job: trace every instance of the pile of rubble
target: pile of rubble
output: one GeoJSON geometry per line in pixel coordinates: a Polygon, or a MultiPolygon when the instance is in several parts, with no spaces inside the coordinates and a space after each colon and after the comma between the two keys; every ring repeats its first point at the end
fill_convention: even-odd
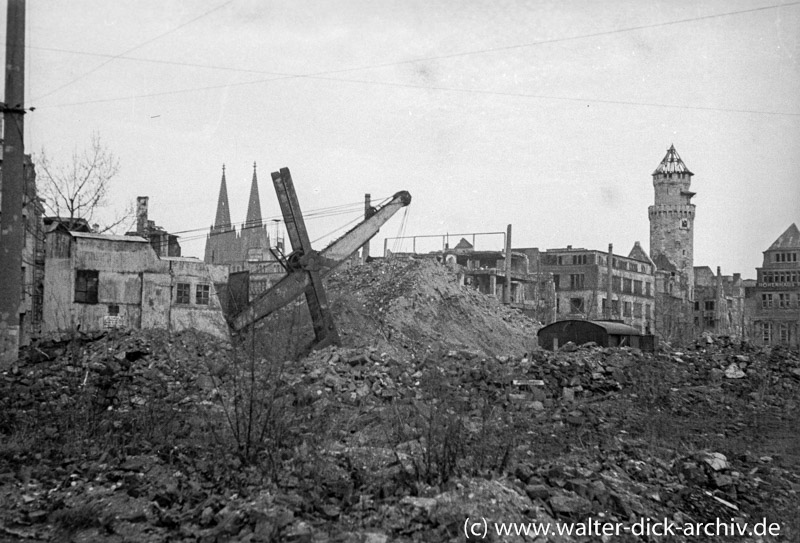
{"type": "Polygon", "coordinates": [[[491,354],[512,354],[521,355],[536,348],[536,333],[541,325],[501,304],[498,300],[461,285],[457,275],[448,267],[430,259],[386,259],[336,272],[328,279],[329,297],[345,345],[354,347],[371,346],[395,352],[399,349],[417,351],[478,350],[491,354]]]}
{"type": "Polygon", "coordinates": [[[247,345],[224,345],[199,333],[119,332],[33,348],[21,363],[0,376],[0,540],[208,541],[346,543],[463,541],[467,518],[492,523],[532,522],[585,529],[570,535],[495,534],[486,540],[555,542],[715,540],[684,535],[664,539],[627,532],[609,539],[586,534],[591,520],[632,526],[642,522],[751,524],[765,518],[781,524],[779,537],[734,539],[747,542],[798,541],[800,526],[792,516],[800,504],[800,410],[800,356],[796,350],[760,348],[712,337],[686,349],[645,353],[637,349],[566,345],[554,353],[534,348],[536,324],[484,296],[460,286],[446,267],[428,261],[382,261],[338,273],[329,280],[329,292],[345,345],[316,351],[295,362],[247,345]]]}
{"type": "Polygon", "coordinates": [[[8,411],[33,409],[43,411],[62,408],[72,403],[77,395],[90,398],[97,408],[127,411],[157,401],[179,404],[188,404],[200,401],[214,388],[214,375],[221,373],[230,365],[231,346],[219,343],[205,334],[189,332],[171,336],[166,331],[152,330],[144,332],[111,330],[107,333],[92,335],[79,335],[72,339],[47,343],[30,348],[22,365],[15,365],[0,378],[0,385],[5,393],[0,394],[0,410],[8,411]]]}

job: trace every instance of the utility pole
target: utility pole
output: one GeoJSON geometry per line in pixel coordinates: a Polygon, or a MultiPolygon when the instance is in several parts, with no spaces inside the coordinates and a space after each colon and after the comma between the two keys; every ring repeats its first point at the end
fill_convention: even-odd
{"type": "Polygon", "coordinates": [[[25,0],[7,0],[7,23],[5,89],[5,101],[2,105],[4,121],[2,168],[2,203],[0,209],[0,368],[6,367],[17,360],[21,330],[20,329],[19,312],[22,294],[22,253],[25,231],[25,225],[22,214],[24,183],[24,147],[23,143],[24,87],[25,0]]]}
{"type": "Polygon", "coordinates": [[[607,300],[604,317],[606,320],[611,320],[613,315],[612,308],[613,286],[613,244],[608,244],[607,267],[607,300]]]}
{"type": "MultiPolygon", "coordinates": [[[[364,220],[368,219],[373,213],[373,209],[371,205],[371,194],[367,193],[365,195],[365,203],[364,220]]],[[[370,244],[369,240],[362,246],[361,253],[361,264],[366,264],[368,260],[370,251],[370,244]]]]}
{"type": "Polygon", "coordinates": [[[507,225],[507,230],[505,242],[505,260],[504,264],[505,286],[503,293],[503,304],[510,304],[512,300],[511,297],[511,286],[512,264],[511,246],[512,244],[511,238],[512,230],[512,224],[507,225]]]}

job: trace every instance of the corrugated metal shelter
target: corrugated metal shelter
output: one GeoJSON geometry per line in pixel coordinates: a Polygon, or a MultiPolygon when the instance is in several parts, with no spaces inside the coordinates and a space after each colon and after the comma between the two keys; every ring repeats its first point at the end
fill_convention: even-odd
{"type": "Polygon", "coordinates": [[[540,346],[545,349],[554,350],[570,341],[577,345],[592,342],[604,347],[615,347],[628,346],[650,351],[654,351],[654,336],[643,334],[637,329],[618,321],[561,320],[553,323],[540,329],[537,335],[540,346]]]}

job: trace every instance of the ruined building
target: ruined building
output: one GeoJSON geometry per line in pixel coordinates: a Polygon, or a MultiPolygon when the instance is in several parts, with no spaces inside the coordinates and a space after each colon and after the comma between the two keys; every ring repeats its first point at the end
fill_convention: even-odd
{"type": "Polygon", "coordinates": [[[68,229],[63,223],[55,222],[47,232],[44,283],[45,296],[43,307],[44,321],[43,334],[54,334],[97,331],[107,328],[154,328],[176,331],[190,329],[205,332],[221,338],[227,337],[227,329],[216,287],[227,282],[227,268],[220,266],[208,265],[198,259],[157,254],[150,240],[134,235],[116,236],[68,229]]]}
{"type": "Polygon", "coordinates": [[[656,267],[655,278],[656,315],[655,332],[661,339],[679,342],[689,340],[693,334],[692,326],[694,291],[693,246],[695,205],[690,202],[695,193],[690,191],[691,179],[694,174],[688,169],[672,145],[652,175],[655,196],[654,205],[649,206],[650,236],[650,257],[656,267]]]}
{"type": "Polygon", "coordinates": [[[756,344],[766,345],[779,344],[800,345],[800,232],[794,222],[763,254],[763,266],[757,269],[757,282],[755,287],[749,290],[747,301],[752,322],[753,340],[756,344]]]}
{"type": "Polygon", "coordinates": [[[445,249],[442,253],[444,262],[450,265],[457,266],[464,285],[475,289],[485,294],[503,301],[508,288],[508,301],[510,305],[532,318],[542,322],[552,322],[555,318],[555,293],[551,274],[532,268],[529,255],[531,251],[538,253],[538,249],[513,249],[510,253],[510,271],[506,272],[506,251],[490,250],[475,250],[473,245],[463,237],[458,244],[451,249],[445,249]]]}
{"type": "MultiPolygon", "coordinates": [[[[215,219],[206,240],[204,261],[207,263],[227,266],[231,275],[231,282],[244,287],[251,299],[268,288],[285,273],[281,265],[270,251],[271,241],[267,228],[262,219],[256,164],[254,163],[246,220],[238,230],[232,224],[228,197],[225,165],[223,168],[215,219]]],[[[283,251],[283,242],[276,232],[274,243],[276,250],[283,251]]]]}
{"type": "Polygon", "coordinates": [[[715,275],[709,266],[694,267],[695,284],[694,289],[693,321],[694,335],[696,337],[706,332],[716,335],[741,338],[746,336],[745,293],[746,295],[745,282],[739,273],[735,273],[731,276],[723,276],[719,266],[715,275]]]}
{"type": "Polygon", "coordinates": [[[167,232],[164,228],[156,225],[154,221],[148,219],[148,206],[149,198],[146,196],[137,197],[136,216],[136,230],[131,232],[126,233],[126,235],[141,237],[149,241],[154,250],[158,256],[181,256],[181,248],[178,240],[178,236],[167,232]]]}
{"type": "Polygon", "coordinates": [[[604,319],[619,320],[646,334],[652,333],[654,322],[654,283],[654,266],[637,241],[628,256],[614,255],[610,245],[608,252],[569,247],[558,249],[549,249],[539,255],[541,261],[538,267],[543,271],[552,274],[556,293],[556,320],[573,319],[604,319]],[[610,308],[608,304],[609,295],[611,300],[610,308]]]}

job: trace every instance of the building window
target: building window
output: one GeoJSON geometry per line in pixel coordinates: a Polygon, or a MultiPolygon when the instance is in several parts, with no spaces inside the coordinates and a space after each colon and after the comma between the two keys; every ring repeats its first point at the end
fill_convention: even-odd
{"type": "Polygon", "coordinates": [[[762,308],[771,308],[773,305],[773,295],[770,293],[764,293],[766,294],[762,294],[762,308]]]}
{"type": "Polygon", "coordinates": [[[556,290],[559,290],[560,286],[560,277],[558,274],[554,274],[553,277],[554,285],[556,290]]]}
{"type": "Polygon", "coordinates": [[[790,307],[790,295],[787,293],[782,293],[778,294],[778,307],[782,308],[786,308],[790,307]]]}
{"type": "Polygon", "coordinates": [[[175,302],[178,304],[190,304],[190,289],[191,285],[188,283],[178,283],[176,289],[176,298],[175,302]]]}
{"type": "Polygon", "coordinates": [[[714,328],[715,326],[715,320],[712,316],[708,316],[704,318],[704,324],[706,328],[714,328]]]}
{"type": "Polygon", "coordinates": [[[694,309],[695,311],[699,311],[700,309],[700,303],[699,301],[695,301],[694,304],[694,309]]]}
{"type": "Polygon", "coordinates": [[[572,259],[573,263],[573,265],[584,265],[588,263],[588,256],[587,254],[583,254],[581,255],[573,255],[572,259]]]}
{"type": "Polygon", "coordinates": [[[707,311],[713,311],[715,308],[715,301],[711,300],[706,300],[704,303],[704,309],[707,311]]]}
{"type": "Polygon", "coordinates": [[[633,288],[634,294],[636,294],[641,295],[643,291],[642,290],[642,285],[643,285],[642,281],[637,280],[633,280],[633,288]]]}
{"type": "Polygon", "coordinates": [[[651,297],[651,283],[647,282],[645,282],[645,295],[649,297],[650,295],[651,297]]]}
{"type": "Polygon", "coordinates": [[[619,315],[619,300],[612,300],[612,314],[617,315],[619,315]]]}
{"type": "Polygon", "coordinates": [[[198,284],[196,287],[196,304],[201,305],[208,305],[210,297],[210,285],[206,284],[198,284]]]}
{"type": "Polygon", "coordinates": [[[637,302],[633,303],[633,314],[634,318],[641,318],[642,316],[642,304],[640,303],[635,303],[637,302]]]}
{"type": "Polygon", "coordinates": [[[584,288],[585,282],[585,274],[570,274],[570,285],[571,289],[579,289],[584,288]]]}
{"type": "Polygon", "coordinates": [[[649,304],[645,304],[645,317],[648,319],[652,318],[651,317],[651,307],[649,304]]]}
{"type": "Polygon", "coordinates": [[[631,302],[625,302],[623,303],[624,315],[626,317],[630,317],[631,315],[631,302]]]}
{"type": "Polygon", "coordinates": [[[623,292],[626,293],[632,293],[632,280],[628,278],[624,278],[623,281],[623,292]]]}
{"type": "Polygon", "coordinates": [[[582,313],[584,310],[584,298],[570,298],[570,313],[582,313]]]}
{"type": "Polygon", "coordinates": [[[761,323],[762,341],[763,343],[768,344],[771,342],[771,323],[767,322],[761,323]]]}
{"type": "Polygon", "coordinates": [[[779,341],[782,343],[789,343],[789,328],[788,323],[781,323],[779,326],[779,341]]]}
{"type": "Polygon", "coordinates": [[[119,305],[117,304],[111,304],[109,305],[108,306],[108,315],[111,316],[119,316],[119,305]]]}
{"type": "Polygon", "coordinates": [[[680,220],[680,228],[683,229],[688,229],[689,227],[689,223],[688,219],[684,218],[680,220]]]}
{"type": "Polygon", "coordinates": [[[94,304],[98,302],[98,289],[99,279],[98,281],[99,272],[95,270],[77,270],[75,286],[75,303],[85,303],[94,304]]]}

